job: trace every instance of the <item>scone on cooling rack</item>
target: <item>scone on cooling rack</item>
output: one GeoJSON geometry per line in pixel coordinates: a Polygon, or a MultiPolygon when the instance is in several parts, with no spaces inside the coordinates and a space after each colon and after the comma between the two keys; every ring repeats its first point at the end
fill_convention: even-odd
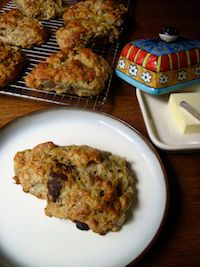
{"type": "Polygon", "coordinates": [[[14,0],[15,3],[18,9],[25,15],[31,18],[35,18],[39,20],[47,20],[61,16],[63,9],[62,4],[62,0],[14,0]]]}
{"type": "Polygon", "coordinates": [[[116,27],[110,24],[103,22],[100,23],[95,20],[91,19],[87,18],[89,19],[76,19],[72,20],[64,27],[59,28],[56,32],[56,38],[60,48],[63,52],[67,51],[69,48],[78,47],[85,47],[89,46],[94,45],[97,43],[104,44],[110,43],[114,43],[119,37],[120,32],[119,31],[116,27]]]}
{"type": "Polygon", "coordinates": [[[77,3],[68,7],[64,10],[62,18],[63,18],[65,24],[67,24],[73,19],[80,19],[91,18],[99,22],[105,22],[109,24],[117,26],[121,26],[123,22],[123,18],[126,11],[126,7],[122,4],[117,3],[117,1],[111,0],[87,0],[85,1],[80,1],[77,3]]]}
{"type": "Polygon", "coordinates": [[[69,48],[74,47],[85,47],[97,44],[103,45],[113,43],[119,38],[120,31],[119,27],[123,24],[123,19],[126,9],[123,4],[119,4],[115,1],[111,0],[87,0],[85,1],[81,1],[77,3],[66,8],[63,14],[63,18],[65,26],[60,28],[56,32],[56,38],[58,43],[61,50],[64,51],[69,48]]]}
{"type": "Polygon", "coordinates": [[[40,22],[35,19],[29,18],[23,15],[19,10],[13,9],[13,10],[5,12],[0,14],[0,40],[1,40],[6,43],[24,48],[28,48],[34,45],[40,45],[45,42],[46,35],[45,30],[40,22]]]}
{"type": "Polygon", "coordinates": [[[46,61],[38,64],[29,74],[25,76],[25,81],[27,86],[31,88],[41,89],[47,91],[53,91],[58,94],[67,93],[74,94],[80,96],[89,96],[96,95],[105,88],[105,84],[111,73],[111,69],[107,61],[102,57],[98,55],[88,48],[79,48],[77,49],[69,50],[68,53],[64,53],[60,52],[52,54],[46,61]]]}
{"type": "Polygon", "coordinates": [[[17,184],[21,184],[23,190],[48,201],[45,210],[46,215],[60,218],[69,219],[76,223],[77,227],[83,230],[91,230],[102,235],[110,231],[117,231],[121,228],[125,221],[126,213],[130,206],[134,196],[134,177],[124,158],[85,145],[79,146],[74,145],[68,146],[58,146],[51,142],[47,142],[38,145],[32,149],[16,153],[14,160],[15,180],[17,184]]]}
{"type": "Polygon", "coordinates": [[[9,84],[10,82],[15,80],[19,74],[22,69],[24,65],[24,57],[19,48],[15,47],[5,44],[0,41],[0,87],[3,87],[9,84]]]}

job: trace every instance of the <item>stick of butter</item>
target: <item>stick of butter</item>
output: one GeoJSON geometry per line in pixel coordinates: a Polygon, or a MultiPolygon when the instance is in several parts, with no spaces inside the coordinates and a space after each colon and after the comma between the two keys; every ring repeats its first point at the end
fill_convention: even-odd
{"type": "Polygon", "coordinates": [[[184,134],[185,133],[200,133],[200,121],[183,108],[180,105],[181,101],[185,101],[195,108],[199,113],[200,111],[200,92],[187,92],[183,93],[174,93],[170,94],[168,105],[171,115],[180,132],[184,134]]]}

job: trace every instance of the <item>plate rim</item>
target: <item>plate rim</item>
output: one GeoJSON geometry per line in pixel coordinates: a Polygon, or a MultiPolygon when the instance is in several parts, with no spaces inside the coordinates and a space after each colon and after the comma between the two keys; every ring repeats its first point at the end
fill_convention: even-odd
{"type": "Polygon", "coordinates": [[[40,109],[41,110],[32,111],[17,117],[8,122],[1,127],[0,128],[0,135],[1,137],[1,132],[5,130],[22,119],[42,113],[55,112],[59,110],[70,110],[86,112],[92,113],[104,116],[115,120],[121,123],[136,133],[143,141],[153,153],[160,166],[163,175],[164,189],[166,197],[165,204],[163,208],[163,214],[161,220],[157,229],[152,238],[144,249],[130,262],[126,265],[127,267],[131,266],[142,259],[147,252],[148,252],[155,242],[163,229],[168,216],[170,203],[170,189],[167,172],[165,168],[161,158],[158,152],[151,142],[136,129],[131,125],[127,122],[111,114],[98,110],[92,110],[88,108],[86,108],[70,106],[65,107],[61,106],[62,107],[54,107],[50,109],[46,108],[40,109]]]}

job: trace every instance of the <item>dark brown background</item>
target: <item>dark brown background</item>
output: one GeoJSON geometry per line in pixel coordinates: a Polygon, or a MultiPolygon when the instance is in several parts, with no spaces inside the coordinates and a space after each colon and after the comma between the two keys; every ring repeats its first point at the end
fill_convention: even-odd
{"type": "MultiPolygon", "coordinates": [[[[162,151],[155,147],[160,156],[167,172],[170,190],[170,203],[168,216],[163,229],[151,248],[146,252],[144,256],[137,261],[134,266],[143,267],[194,267],[199,266],[200,262],[200,152],[195,152],[175,153],[162,151]]],[[[200,40],[200,0],[194,0],[182,1],[178,0],[171,1],[169,0],[138,0],[132,1],[127,20],[125,30],[121,39],[121,47],[129,41],[140,38],[155,37],[162,26],[172,25],[179,29],[182,35],[196,38],[200,40]]],[[[125,121],[134,127],[149,140],[140,109],[138,105],[135,93],[135,89],[115,76],[114,77],[111,88],[108,102],[100,110],[111,114],[125,121]]],[[[20,116],[38,110],[49,109],[57,105],[51,104],[13,97],[0,95],[0,127],[20,116]]]]}

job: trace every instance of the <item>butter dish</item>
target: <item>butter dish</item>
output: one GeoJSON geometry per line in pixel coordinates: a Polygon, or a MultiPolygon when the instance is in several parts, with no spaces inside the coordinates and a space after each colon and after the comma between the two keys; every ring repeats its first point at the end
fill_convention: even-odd
{"type": "Polygon", "coordinates": [[[188,94],[193,93],[200,93],[200,84],[195,84],[191,86],[184,89],[171,94],[164,94],[156,96],[147,93],[137,88],[136,93],[137,98],[144,121],[149,137],[154,145],[163,150],[172,151],[200,151],[200,132],[188,133],[182,133],[176,123],[174,119],[171,115],[171,111],[169,107],[169,101],[170,95],[174,94],[175,96],[176,93],[182,95],[183,92],[188,94]]]}
{"type": "MultiPolygon", "coordinates": [[[[157,95],[166,93],[184,88],[196,83],[200,82],[200,41],[184,37],[177,37],[177,39],[169,42],[160,38],[146,39],[136,40],[128,43],[122,50],[116,65],[115,73],[119,77],[135,87],[150,94],[157,95]]],[[[159,35],[163,37],[163,34],[159,35]]]]}

